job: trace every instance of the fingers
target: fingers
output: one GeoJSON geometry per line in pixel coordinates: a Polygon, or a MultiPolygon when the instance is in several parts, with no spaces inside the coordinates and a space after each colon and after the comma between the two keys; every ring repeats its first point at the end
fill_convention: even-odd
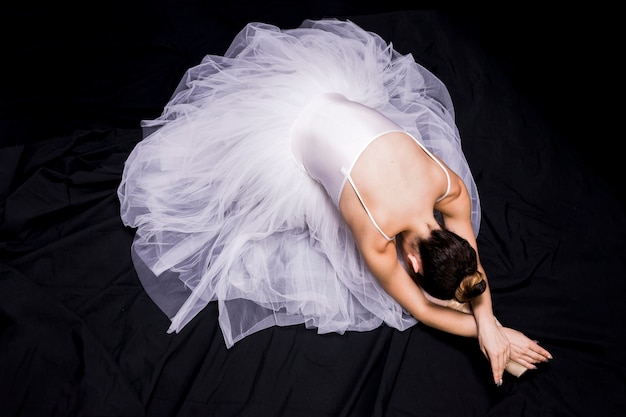
{"type": "Polygon", "coordinates": [[[494,382],[497,386],[501,386],[503,382],[503,374],[508,361],[509,360],[510,352],[509,347],[501,352],[489,358],[491,364],[494,382]]]}
{"type": "MultiPolygon", "coordinates": [[[[502,366],[501,361],[502,360],[492,359],[488,352],[485,348],[481,348],[481,350],[484,355],[488,360],[491,366],[494,382],[497,386],[501,386],[503,382],[503,373],[506,366],[506,360],[502,366]]],[[[502,357],[502,355],[497,355],[497,357],[502,357]]]]}
{"type": "MultiPolygon", "coordinates": [[[[503,329],[510,343],[509,347],[510,351],[507,359],[512,361],[527,369],[537,369],[536,364],[549,361],[553,358],[551,353],[546,349],[539,345],[538,341],[529,338],[522,333],[513,329],[504,327],[503,329]]],[[[500,376],[498,368],[492,362],[492,367],[494,375],[494,380],[498,383],[499,379],[495,379],[500,376]]],[[[519,367],[512,367],[517,373],[519,367]]]]}
{"type": "Polygon", "coordinates": [[[511,359],[518,363],[520,365],[528,369],[533,370],[537,369],[536,365],[534,365],[534,362],[525,358],[517,358],[515,359],[511,359]]]}
{"type": "Polygon", "coordinates": [[[535,340],[535,345],[531,347],[532,352],[541,356],[541,361],[544,362],[553,359],[553,358],[549,351],[539,345],[538,341],[535,340]]]}
{"type": "Polygon", "coordinates": [[[516,349],[512,349],[511,357],[510,358],[515,361],[525,366],[530,369],[536,369],[534,364],[547,361],[545,357],[534,352],[530,352],[518,351],[516,349]]]}
{"type": "Polygon", "coordinates": [[[514,345],[511,346],[511,359],[512,359],[522,364],[526,362],[530,364],[533,364],[541,362],[546,362],[552,359],[552,355],[548,351],[537,344],[535,340],[526,346],[522,346],[514,345]]]}
{"type": "Polygon", "coordinates": [[[494,383],[498,386],[501,386],[503,382],[503,376],[504,370],[506,366],[506,361],[507,360],[501,361],[500,360],[496,362],[492,362],[492,370],[494,379],[494,383]]]}
{"type": "Polygon", "coordinates": [[[539,346],[536,341],[532,341],[532,342],[523,347],[518,345],[511,345],[511,352],[510,359],[528,369],[533,370],[538,369],[535,364],[548,361],[552,359],[552,355],[545,349],[539,346]]]}

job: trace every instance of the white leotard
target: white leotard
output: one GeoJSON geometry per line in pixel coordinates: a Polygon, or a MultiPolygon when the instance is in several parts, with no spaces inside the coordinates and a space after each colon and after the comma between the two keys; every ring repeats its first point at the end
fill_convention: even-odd
{"type": "Polygon", "coordinates": [[[415,138],[390,119],[374,109],[350,100],[338,93],[330,92],[319,95],[313,99],[296,119],[291,132],[291,146],[295,158],[312,178],[321,183],[337,207],[346,180],[351,184],[372,223],[385,239],[389,241],[394,239],[384,233],[365,204],[351,176],[354,165],[365,148],[376,139],[389,132],[402,132],[409,135],[443,170],[447,178],[447,190],[437,201],[446,197],[450,189],[450,175],[441,162],[415,138]]]}

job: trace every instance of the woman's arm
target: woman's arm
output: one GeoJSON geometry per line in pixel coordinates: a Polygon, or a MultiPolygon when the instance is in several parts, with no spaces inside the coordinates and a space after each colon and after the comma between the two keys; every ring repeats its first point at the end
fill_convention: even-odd
{"type": "Polygon", "coordinates": [[[446,228],[467,240],[476,251],[478,270],[482,273],[487,285],[485,292],[471,301],[472,311],[476,321],[479,344],[483,352],[488,358],[491,364],[494,380],[497,384],[501,381],[502,373],[510,359],[529,369],[535,369],[534,363],[544,362],[552,358],[550,353],[539,345],[538,342],[530,339],[522,333],[516,330],[500,326],[493,313],[492,301],[489,283],[487,276],[481,263],[474,231],[471,224],[470,215],[470,199],[464,184],[458,176],[452,175],[456,182],[455,186],[450,188],[454,191],[436,207],[441,212],[446,228]]]}
{"type": "Polygon", "coordinates": [[[494,379],[497,383],[501,380],[503,372],[510,355],[510,343],[494,316],[490,288],[486,273],[481,263],[474,231],[471,222],[471,203],[469,195],[463,182],[458,176],[451,172],[451,187],[449,195],[443,200],[437,204],[436,208],[441,213],[445,227],[468,241],[476,252],[478,269],[482,274],[486,284],[486,289],[482,294],[471,301],[473,314],[476,321],[479,344],[481,349],[491,363],[494,379]]]}
{"type": "Polygon", "coordinates": [[[381,248],[379,238],[376,244],[364,244],[361,240],[360,250],[368,266],[385,291],[413,316],[418,320],[426,325],[452,334],[469,337],[478,337],[481,349],[490,361],[495,384],[500,384],[509,354],[509,343],[505,336],[499,329],[496,323],[495,317],[491,314],[493,326],[489,327],[486,323],[481,329],[475,316],[450,309],[433,303],[426,299],[421,289],[410,277],[398,261],[395,244],[387,241],[381,248]]]}
{"type": "Polygon", "coordinates": [[[422,291],[410,277],[398,261],[395,245],[391,241],[383,247],[377,249],[374,245],[363,246],[361,252],[367,265],[385,291],[414,317],[425,325],[456,335],[468,337],[477,337],[478,333],[476,323],[473,316],[449,309],[431,302],[425,297],[422,291]]]}

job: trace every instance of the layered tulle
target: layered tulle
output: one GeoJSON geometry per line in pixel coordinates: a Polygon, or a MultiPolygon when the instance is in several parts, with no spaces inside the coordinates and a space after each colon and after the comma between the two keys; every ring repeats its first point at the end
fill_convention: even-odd
{"type": "Polygon", "coordinates": [[[349,229],[323,188],[307,176],[291,154],[289,130],[299,113],[313,97],[331,90],[382,112],[425,144],[465,181],[472,198],[474,231],[478,232],[480,209],[476,187],[461,148],[450,96],[440,81],[408,55],[399,54],[381,38],[348,21],[329,19],[304,22],[301,28],[286,30],[260,23],[248,24],[237,36],[224,56],[206,56],[202,63],[188,71],[160,118],[143,123],[148,136],[129,155],[118,192],[121,204],[121,217],[126,225],[137,228],[132,252],[137,272],[148,294],[171,319],[170,331],[180,331],[208,302],[218,302],[220,324],[227,346],[256,331],[275,325],[305,324],[321,333],[371,330],[384,323],[402,331],[416,322],[380,287],[363,262],[349,229]]]}

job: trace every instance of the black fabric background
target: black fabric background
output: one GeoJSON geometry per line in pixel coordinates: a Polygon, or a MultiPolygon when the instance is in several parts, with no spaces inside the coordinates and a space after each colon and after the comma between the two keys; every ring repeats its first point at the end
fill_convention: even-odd
{"type": "Polygon", "coordinates": [[[370,7],[352,1],[258,2],[166,1],[143,1],[5,6],[0,27],[4,46],[1,83],[0,179],[0,416],[377,416],[622,416],[626,410],[625,289],[626,222],[620,140],[618,57],[616,14],[613,10],[473,9],[423,5],[409,7],[393,1],[370,7]],[[301,326],[267,329],[225,349],[212,303],[178,335],[165,334],[169,322],[144,292],[133,270],[129,250],[134,232],[121,224],[116,190],[126,157],[141,137],[140,120],[157,117],[184,72],[208,53],[222,54],[235,34],[250,20],[295,27],[305,18],[346,17],[377,33],[438,75],[451,91],[464,149],[481,193],[484,212],[478,247],[492,287],[495,312],[500,321],[537,339],[553,353],[555,359],[518,379],[506,374],[503,387],[493,386],[488,366],[475,342],[418,325],[402,333],[384,326],[372,332],[320,335],[301,326]]]}

